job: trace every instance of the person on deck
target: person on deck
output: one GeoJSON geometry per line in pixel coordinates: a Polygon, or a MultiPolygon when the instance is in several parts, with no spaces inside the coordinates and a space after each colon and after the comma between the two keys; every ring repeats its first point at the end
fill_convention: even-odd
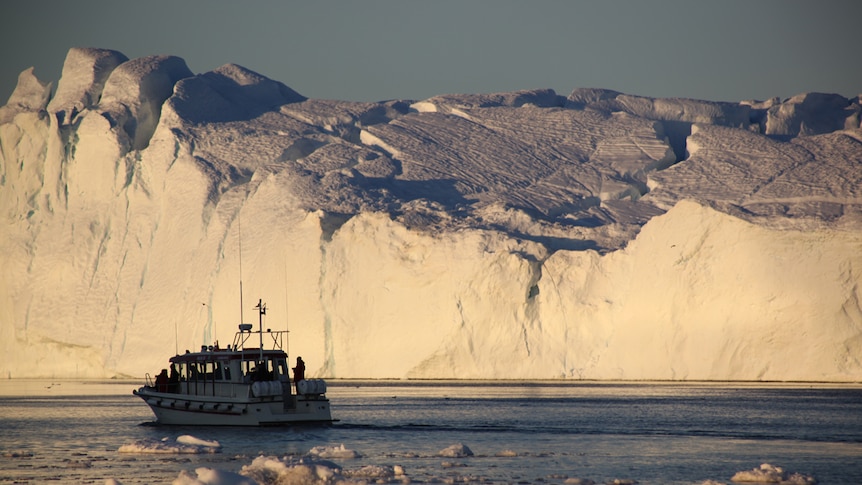
{"type": "Polygon", "coordinates": [[[298,383],[304,379],[305,366],[304,362],[301,357],[297,357],[296,365],[293,369],[294,381],[295,386],[297,386],[297,393],[298,391],[298,383]]]}
{"type": "Polygon", "coordinates": [[[171,364],[170,375],[168,381],[168,392],[176,393],[179,392],[179,375],[175,364],[171,364]]]}
{"type": "Polygon", "coordinates": [[[168,381],[169,379],[167,369],[162,369],[160,373],[156,377],[155,383],[157,388],[158,392],[168,392],[168,381]]]}

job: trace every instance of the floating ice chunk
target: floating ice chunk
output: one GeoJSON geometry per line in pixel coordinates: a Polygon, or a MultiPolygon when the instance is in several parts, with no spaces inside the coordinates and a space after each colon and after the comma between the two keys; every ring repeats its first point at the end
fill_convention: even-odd
{"type": "Polygon", "coordinates": [[[808,485],[818,483],[814,477],[795,473],[790,474],[781,467],[775,466],[764,462],[759,468],[755,468],[751,470],[737,472],[730,480],[736,482],[776,483],[791,485],[808,485]]]}
{"type": "Polygon", "coordinates": [[[454,444],[438,452],[438,456],[457,458],[461,458],[469,456],[473,456],[473,452],[469,448],[463,444],[454,444]]]}
{"type": "Polygon", "coordinates": [[[308,463],[304,461],[293,462],[288,459],[284,460],[269,456],[259,456],[249,465],[244,465],[240,471],[241,475],[255,479],[260,483],[288,483],[297,485],[331,483],[341,480],[341,469],[335,464],[324,462],[314,462],[308,463]]]}
{"type": "Polygon", "coordinates": [[[361,457],[361,455],[356,451],[345,448],[344,444],[337,446],[317,446],[312,448],[309,452],[310,455],[322,458],[334,459],[338,458],[343,459],[352,459],[361,457]]]}
{"type": "Polygon", "coordinates": [[[176,440],[177,442],[182,444],[206,447],[220,448],[221,446],[219,442],[214,440],[205,440],[189,435],[180,435],[176,440]]]}
{"type": "Polygon", "coordinates": [[[589,479],[575,478],[567,478],[564,482],[565,485],[595,485],[594,481],[589,479]]]}
{"type": "Polygon", "coordinates": [[[343,471],[344,476],[351,478],[362,479],[386,479],[404,475],[402,467],[397,467],[401,472],[396,471],[396,467],[385,465],[368,465],[356,470],[347,470],[343,471]]]}
{"type": "Polygon", "coordinates": [[[221,447],[218,442],[201,440],[192,436],[184,435],[175,440],[170,440],[168,437],[158,441],[150,439],[138,440],[132,443],[120,446],[117,452],[124,453],[145,453],[168,454],[196,454],[217,453],[221,451],[221,447]]]}
{"type": "Polygon", "coordinates": [[[336,464],[321,460],[282,458],[267,456],[258,456],[250,465],[244,465],[238,474],[202,467],[193,472],[185,471],[172,483],[180,485],[233,485],[274,484],[310,485],[339,483],[344,484],[366,484],[370,482],[385,483],[393,479],[403,481],[407,479],[402,466],[374,465],[365,466],[356,470],[343,470],[336,464]]]}
{"type": "Polygon", "coordinates": [[[192,472],[184,469],[173,482],[173,485],[257,485],[258,482],[251,478],[236,473],[204,467],[199,467],[192,472]]]}

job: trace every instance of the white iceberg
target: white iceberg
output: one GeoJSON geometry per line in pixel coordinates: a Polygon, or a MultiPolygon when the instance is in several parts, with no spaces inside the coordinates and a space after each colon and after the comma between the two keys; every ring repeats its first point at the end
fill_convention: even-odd
{"type": "Polygon", "coordinates": [[[283,84],[231,63],[204,74],[192,74],[182,59],[161,55],[128,60],[114,50],[72,49],[55,93],[27,70],[0,116],[0,375],[7,377],[107,377],[152,374],[164,366],[166,349],[186,349],[229,339],[239,318],[237,283],[242,278],[246,299],[268,301],[267,325],[291,330],[291,345],[308,363],[308,377],[365,378],[771,380],[855,382],[862,378],[862,136],[859,100],[810,93],[782,101],[728,103],[638,97],[606,90],[574,90],[568,98],[547,90],[363,103],[307,99],[283,84]]]}

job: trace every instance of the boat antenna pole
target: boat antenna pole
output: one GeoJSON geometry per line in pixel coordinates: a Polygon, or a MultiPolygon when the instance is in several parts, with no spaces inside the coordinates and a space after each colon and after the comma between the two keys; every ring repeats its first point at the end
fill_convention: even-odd
{"type": "Polygon", "coordinates": [[[288,355],[290,355],[289,350],[289,302],[288,295],[287,272],[287,262],[285,258],[284,273],[285,271],[285,329],[286,333],[285,335],[287,340],[284,344],[284,348],[288,355]]]}
{"type": "Polygon", "coordinates": [[[240,324],[244,323],[243,310],[243,299],[242,276],[242,252],[241,239],[242,241],[241,232],[241,217],[238,211],[237,217],[238,223],[239,254],[239,288],[240,310],[241,317],[240,320],[240,324]]]}
{"type": "Polygon", "coordinates": [[[262,303],[262,299],[260,299],[257,307],[259,311],[259,334],[260,344],[259,348],[260,356],[260,362],[263,362],[263,342],[262,321],[263,317],[266,313],[266,309],[265,304],[262,303]]]}

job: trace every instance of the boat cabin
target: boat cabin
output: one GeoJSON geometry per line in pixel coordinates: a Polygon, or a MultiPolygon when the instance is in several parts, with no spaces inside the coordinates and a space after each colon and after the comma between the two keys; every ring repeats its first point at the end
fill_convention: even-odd
{"type": "Polygon", "coordinates": [[[252,324],[241,324],[232,344],[225,349],[220,348],[217,342],[214,346],[203,346],[199,352],[190,352],[170,358],[170,374],[166,375],[165,371],[157,378],[154,386],[158,391],[190,395],[235,397],[247,394],[250,386],[255,396],[290,395],[291,391],[289,369],[286,355],[282,345],[288,331],[252,331],[252,324]],[[245,346],[253,335],[259,335],[259,347],[252,348],[245,346]],[[264,348],[264,334],[270,348],[264,348]]]}

